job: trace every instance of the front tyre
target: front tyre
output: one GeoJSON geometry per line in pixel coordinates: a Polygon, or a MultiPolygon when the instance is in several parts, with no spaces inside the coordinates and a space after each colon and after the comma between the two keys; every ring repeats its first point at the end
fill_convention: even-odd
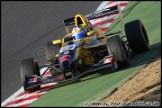
{"type": "Polygon", "coordinates": [[[40,86],[35,87],[30,89],[27,89],[28,86],[27,81],[27,77],[29,77],[33,75],[41,76],[40,75],[40,73],[37,61],[33,58],[27,58],[29,59],[25,59],[21,61],[21,65],[20,74],[23,85],[24,91],[33,91],[41,89],[40,88],[40,86]]]}
{"type": "Polygon", "coordinates": [[[128,51],[126,47],[126,45],[122,39],[119,35],[114,36],[109,38],[108,37],[106,43],[107,45],[108,53],[112,55],[114,54],[117,62],[118,63],[118,67],[120,68],[129,66],[130,57],[128,51]]]}

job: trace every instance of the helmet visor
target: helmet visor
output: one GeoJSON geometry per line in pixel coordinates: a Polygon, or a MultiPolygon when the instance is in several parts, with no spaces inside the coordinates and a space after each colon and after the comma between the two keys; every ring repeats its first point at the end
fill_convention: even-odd
{"type": "Polygon", "coordinates": [[[87,31],[83,30],[78,33],[73,34],[72,37],[73,35],[75,39],[79,39],[85,36],[86,36],[86,32],[87,31]]]}

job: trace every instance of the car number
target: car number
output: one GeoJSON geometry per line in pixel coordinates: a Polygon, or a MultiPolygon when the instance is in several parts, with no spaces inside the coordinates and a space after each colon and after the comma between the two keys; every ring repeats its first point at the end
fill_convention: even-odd
{"type": "Polygon", "coordinates": [[[68,45],[70,46],[66,46],[62,48],[61,48],[59,53],[63,52],[67,50],[74,50],[76,46],[77,45],[68,45]]]}

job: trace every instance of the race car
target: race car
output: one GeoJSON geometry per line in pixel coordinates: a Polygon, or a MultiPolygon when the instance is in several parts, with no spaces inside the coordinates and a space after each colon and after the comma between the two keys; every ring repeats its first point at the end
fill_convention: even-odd
{"type": "MultiPolygon", "coordinates": [[[[108,68],[117,69],[129,66],[131,56],[148,51],[149,49],[149,40],[145,28],[143,24],[140,20],[136,20],[129,22],[125,24],[125,36],[121,36],[120,33],[122,33],[122,29],[118,31],[106,34],[102,31],[100,27],[94,27],[89,21],[100,17],[107,16],[117,13],[122,16],[121,12],[119,6],[115,6],[113,7],[94,12],[86,15],[78,14],[71,18],[63,20],[67,34],[60,39],[54,40],[51,42],[47,43],[46,52],[48,65],[43,66],[39,67],[37,62],[35,58],[25,59],[21,61],[21,71],[20,71],[24,89],[26,91],[39,90],[41,85],[52,82],[56,82],[59,84],[67,82],[73,81],[89,73],[98,71],[99,70],[108,68]],[[41,76],[40,74],[40,69],[44,67],[48,67],[41,76]],[[43,77],[47,70],[51,72],[51,76],[43,77]],[[69,31],[70,26],[73,26],[71,31],[69,31]],[[123,38],[126,38],[125,42],[123,38]]],[[[121,17],[120,21],[122,22],[122,17],[121,17]]]]}

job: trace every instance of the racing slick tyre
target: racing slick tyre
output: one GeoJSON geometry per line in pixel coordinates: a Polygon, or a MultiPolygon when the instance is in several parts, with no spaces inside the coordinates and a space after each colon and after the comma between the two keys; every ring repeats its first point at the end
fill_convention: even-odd
{"type": "Polygon", "coordinates": [[[54,61],[55,57],[56,53],[57,55],[61,47],[61,44],[53,44],[52,42],[48,42],[46,48],[46,53],[47,61],[48,63],[52,63],[54,61]]]}
{"type": "Polygon", "coordinates": [[[126,46],[126,45],[122,39],[119,35],[114,36],[109,38],[108,37],[106,41],[108,53],[112,55],[114,54],[119,68],[125,67],[129,66],[130,58],[127,47],[126,46]]]}
{"type": "Polygon", "coordinates": [[[21,67],[20,72],[22,83],[23,83],[24,91],[33,91],[41,89],[40,88],[40,86],[35,87],[30,89],[27,89],[28,86],[27,81],[27,77],[34,75],[40,76],[39,68],[38,65],[37,61],[33,58],[27,58],[29,59],[25,59],[21,61],[21,67]]]}
{"type": "Polygon", "coordinates": [[[148,51],[149,49],[149,41],[147,33],[143,24],[140,20],[135,20],[130,22],[129,22],[125,24],[125,31],[128,43],[129,43],[131,49],[134,54],[137,54],[148,51]]]}

